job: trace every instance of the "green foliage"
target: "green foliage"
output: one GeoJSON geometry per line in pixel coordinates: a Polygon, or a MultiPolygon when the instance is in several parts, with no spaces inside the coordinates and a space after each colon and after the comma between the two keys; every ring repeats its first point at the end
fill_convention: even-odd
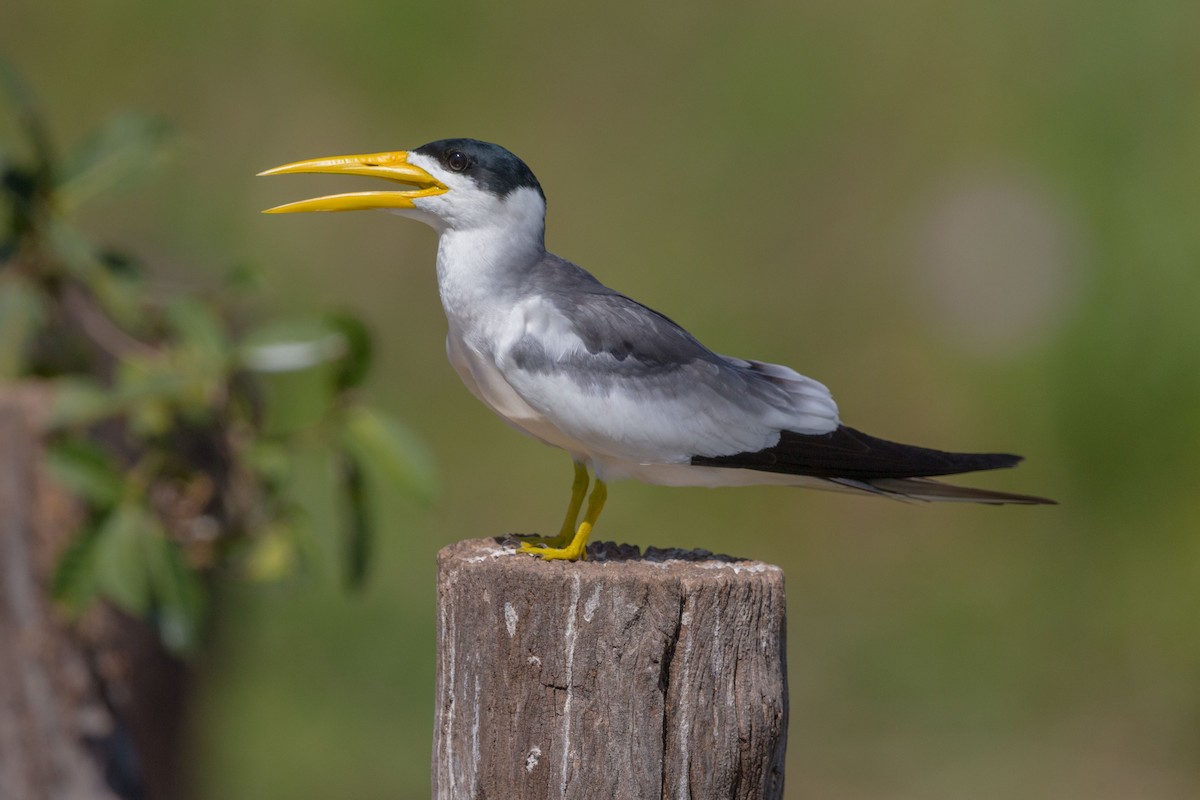
{"type": "Polygon", "coordinates": [[[127,255],[100,250],[71,224],[68,214],[82,203],[146,178],[169,151],[170,137],[163,122],[140,115],[117,116],[61,161],[56,158],[34,99],[17,78],[0,65],[0,76],[21,141],[0,147],[4,217],[0,235],[0,380],[49,380],[54,392],[47,466],[87,506],[87,520],[61,558],[53,583],[54,596],[68,609],[79,614],[98,597],[155,625],[165,646],[182,655],[196,650],[203,628],[207,577],[218,569],[259,581],[283,579],[318,556],[305,522],[292,464],[302,452],[329,462],[330,487],[345,508],[342,547],[346,583],[359,587],[369,570],[373,493],[396,490],[426,499],[432,491],[430,459],[416,437],[403,424],[364,404],[356,393],[369,373],[372,338],[362,322],[348,314],[254,324],[239,315],[238,297],[250,289],[253,278],[245,268],[228,269],[228,283],[206,293],[168,294],[155,285],[149,269],[127,255]]]}
{"type": "Polygon", "coordinates": [[[59,483],[95,509],[106,510],[113,508],[121,499],[124,489],[124,483],[114,460],[107,451],[96,442],[85,439],[65,438],[47,451],[46,464],[59,483]]]}
{"type": "Polygon", "coordinates": [[[400,421],[377,410],[360,405],[346,410],[341,427],[341,443],[347,453],[366,468],[374,480],[383,485],[396,485],[424,499],[430,498],[434,490],[432,479],[433,470],[431,457],[420,440],[400,421]]]}
{"type": "Polygon", "coordinates": [[[90,199],[116,189],[126,188],[151,175],[167,156],[171,139],[168,126],[161,119],[139,114],[127,113],[111,118],[73,152],[62,169],[57,188],[58,199],[70,209],[90,199]]]}

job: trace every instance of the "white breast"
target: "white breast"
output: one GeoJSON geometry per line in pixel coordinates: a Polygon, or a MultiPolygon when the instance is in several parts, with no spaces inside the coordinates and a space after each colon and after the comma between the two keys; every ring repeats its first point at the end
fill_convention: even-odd
{"type": "Polygon", "coordinates": [[[513,428],[546,444],[568,450],[576,460],[585,460],[585,454],[579,446],[521,398],[511,387],[499,371],[491,354],[474,346],[452,325],[446,341],[448,358],[471,393],[513,428]]]}

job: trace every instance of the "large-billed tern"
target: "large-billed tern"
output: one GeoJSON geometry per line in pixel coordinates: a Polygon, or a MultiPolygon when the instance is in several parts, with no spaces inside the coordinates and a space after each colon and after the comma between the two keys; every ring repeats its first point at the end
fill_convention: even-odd
{"type": "Polygon", "coordinates": [[[524,540],[521,549],[547,559],[585,559],[586,543],[606,500],[606,482],[627,477],[672,487],[771,484],[828,489],[928,501],[1034,504],[1053,502],[1042,498],[945,484],[929,477],[1014,466],[1022,459],[1014,455],[946,452],[877,439],[841,424],[836,403],[825,386],[784,366],[716,354],[669,318],[603,285],[586,270],[546,250],[544,240],[545,196],[537,179],[525,163],[501,146],[471,139],[446,139],[411,150],[313,159],[287,164],[260,174],[323,173],[375,176],[414,187],[403,191],[369,191],[326,196],[273,207],[268,213],[382,209],[429,224],[440,236],[436,263],[439,291],[448,321],[447,356],[470,391],[512,427],[572,455],[575,473],[571,502],[558,536],[524,540]],[[589,485],[589,468],[596,477],[582,522],[576,523],[589,485]]]}

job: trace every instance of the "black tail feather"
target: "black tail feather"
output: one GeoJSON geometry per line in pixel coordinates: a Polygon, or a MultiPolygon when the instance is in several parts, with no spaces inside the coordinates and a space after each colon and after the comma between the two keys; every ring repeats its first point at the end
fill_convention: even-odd
{"type": "Polygon", "coordinates": [[[1011,467],[1023,460],[1021,456],[995,453],[956,453],[898,443],[873,437],[846,426],[841,426],[831,433],[815,435],[783,431],[779,442],[773,447],[758,451],[711,457],[697,455],[690,460],[692,465],[747,469],[824,478],[839,478],[868,481],[936,476],[1011,467]]]}

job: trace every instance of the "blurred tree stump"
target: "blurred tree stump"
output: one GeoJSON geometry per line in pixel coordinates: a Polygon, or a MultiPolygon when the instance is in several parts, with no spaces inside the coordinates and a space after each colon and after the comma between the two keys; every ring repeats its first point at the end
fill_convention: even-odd
{"type": "Polygon", "coordinates": [[[445,800],[570,798],[574,800],[625,798],[781,799],[787,716],[784,581],[779,567],[695,551],[646,551],[605,543],[592,544],[586,563],[545,562],[513,551],[498,540],[470,540],[444,548],[438,555],[437,675],[433,767],[434,798],[445,800]]]}
{"type": "Polygon", "coordinates": [[[178,755],[182,726],[183,666],[163,652],[152,630],[102,605],[91,610],[77,626],[62,620],[52,605],[50,583],[59,556],[77,529],[81,517],[74,501],[50,481],[41,466],[41,441],[51,396],[43,386],[0,387],[0,798],[16,800],[132,800],[136,798],[177,798],[183,795],[178,755]]]}

